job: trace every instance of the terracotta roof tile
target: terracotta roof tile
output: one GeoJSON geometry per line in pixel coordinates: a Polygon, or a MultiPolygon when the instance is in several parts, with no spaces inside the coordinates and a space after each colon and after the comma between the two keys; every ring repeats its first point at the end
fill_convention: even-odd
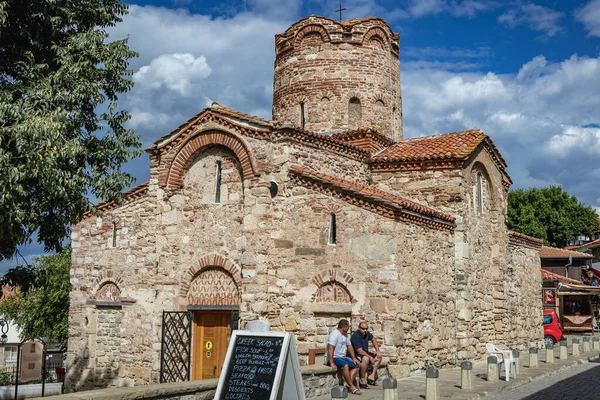
{"type": "Polygon", "coordinates": [[[541,275],[543,279],[556,280],[582,285],[584,285],[583,282],[570,278],[565,277],[549,271],[544,269],[541,269],[541,275]]]}
{"type": "Polygon", "coordinates": [[[320,135],[349,144],[373,154],[377,153],[382,150],[388,148],[394,144],[394,141],[378,133],[376,129],[370,128],[360,128],[353,130],[345,131],[328,134],[321,133],[320,135]]]}
{"type": "Polygon", "coordinates": [[[540,250],[543,244],[542,240],[534,237],[523,234],[519,232],[509,230],[508,233],[509,239],[509,243],[515,245],[521,246],[529,248],[536,250],[540,250]]]}
{"type": "Polygon", "coordinates": [[[422,161],[448,159],[466,159],[479,144],[488,137],[480,130],[467,130],[459,132],[409,139],[394,144],[379,155],[373,158],[373,162],[382,161],[422,161]]]}
{"type": "Polygon", "coordinates": [[[588,249],[595,248],[600,246],[600,239],[596,239],[596,240],[582,244],[583,245],[567,246],[568,249],[576,250],[574,249],[588,249]]]}
{"type": "Polygon", "coordinates": [[[572,258],[583,259],[589,259],[593,258],[592,255],[587,254],[575,251],[557,248],[546,246],[542,246],[542,248],[540,251],[540,258],[568,258],[570,255],[572,258]]]}

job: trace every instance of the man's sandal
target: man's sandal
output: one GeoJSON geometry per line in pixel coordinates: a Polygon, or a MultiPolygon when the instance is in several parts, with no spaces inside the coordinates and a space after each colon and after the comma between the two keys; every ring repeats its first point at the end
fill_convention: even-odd
{"type": "Polygon", "coordinates": [[[352,394],[357,395],[362,395],[362,394],[358,388],[355,388],[353,392],[352,390],[352,394]]]}
{"type": "Polygon", "coordinates": [[[367,383],[372,386],[377,386],[377,385],[376,381],[371,379],[367,379],[367,383]]]}
{"type": "Polygon", "coordinates": [[[361,389],[369,389],[369,388],[368,384],[359,383],[360,390],[361,389]]]}

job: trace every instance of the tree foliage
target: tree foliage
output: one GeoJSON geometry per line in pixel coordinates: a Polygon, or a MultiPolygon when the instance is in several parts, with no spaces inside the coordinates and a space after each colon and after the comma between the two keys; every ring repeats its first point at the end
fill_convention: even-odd
{"type": "Polygon", "coordinates": [[[527,190],[519,189],[508,192],[508,228],[544,240],[544,244],[556,247],[565,247],[570,240],[574,240],[580,235],[591,236],[598,228],[598,216],[593,208],[583,204],[574,196],[570,195],[559,186],[552,186],[543,188],[532,188],[527,190]]]}
{"type": "Polygon", "coordinates": [[[14,255],[16,246],[30,241],[33,233],[38,231],[38,240],[48,250],[60,250],[62,241],[69,233],[69,226],[79,220],[83,214],[94,208],[87,197],[91,195],[101,200],[120,200],[120,192],[134,181],[131,175],[120,171],[120,166],[130,158],[139,154],[139,138],[124,125],[131,115],[117,107],[118,95],[129,91],[133,85],[127,59],[138,55],[128,48],[127,39],[109,41],[106,29],[118,23],[127,12],[127,5],[116,0],[0,0],[0,232],[0,259],[14,255]]]}
{"type": "Polygon", "coordinates": [[[50,342],[66,345],[68,336],[68,326],[69,296],[71,288],[69,273],[71,264],[71,247],[66,247],[58,254],[54,254],[37,257],[34,264],[30,266],[13,268],[1,279],[0,284],[13,288],[14,295],[6,296],[0,304],[0,314],[17,325],[22,331],[22,338],[28,337],[45,338],[50,342]]]}

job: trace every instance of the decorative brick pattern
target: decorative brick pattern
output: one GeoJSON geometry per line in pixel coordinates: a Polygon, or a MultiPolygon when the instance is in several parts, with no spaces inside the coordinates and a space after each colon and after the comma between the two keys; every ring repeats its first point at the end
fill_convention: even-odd
{"type": "Polygon", "coordinates": [[[210,254],[201,258],[196,265],[190,267],[186,275],[186,281],[182,283],[180,292],[182,296],[187,296],[189,292],[191,282],[196,276],[207,268],[214,267],[221,267],[229,273],[236,287],[239,287],[240,283],[240,273],[241,269],[231,261],[220,255],[214,254],[210,254]]]}
{"type": "Polygon", "coordinates": [[[182,188],[185,172],[197,154],[209,145],[220,145],[229,148],[236,156],[241,164],[243,180],[251,180],[254,176],[256,170],[253,157],[246,143],[240,138],[228,133],[220,131],[213,132],[203,132],[189,138],[177,153],[170,165],[166,178],[166,185],[168,189],[182,188]]]}
{"type": "Polygon", "coordinates": [[[347,289],[341,284],[337,282],[331,282],[324,284],[318,288],[313,297],[313,301],[317,303],[345,303],[352,304],[352,297],[347,289]]]}
{"type": "Polygon", "coordinates": [[[106,282],[100,287],[96,293],[96,301],[119,301],[121,297],[121,291],[115,283],[111,282],[106,282]]]}
{"type": "Polygon", "coordinates": [[[187,297],[188,305],[239,305],[239,295],[237,286],[231,275],[221,268],[209,268],[205,269],[191,282],[187,297]]]}
{"type": "Polygon", "coordinates": [[[305,104],[305,128],[310,131],[325,132],[364,127],[374,127],[385,136],[394,140],[402,140],[402,102],[400,86],[399,35],[393,32],[386,22],[378,18],[367,18],[341,21],[315,16],[311,16],[297,22],[283,33],[276,36],[276,52],[273,101],[273,120],[296,126],[300,125],[299,108],[300,101],[305,104]],[[357,98],[361,101],[349,103],[350,98],[357,98]],[[328,103],[324,107],[324,97],[328,103]]]}

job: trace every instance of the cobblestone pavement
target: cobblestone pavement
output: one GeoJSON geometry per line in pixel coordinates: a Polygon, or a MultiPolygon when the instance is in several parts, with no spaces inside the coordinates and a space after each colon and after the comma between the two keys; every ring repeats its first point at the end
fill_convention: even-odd
{"type": "Polygon", "coordinates": [[[515,400],[595,400],[600,399],[600,364],[598,361],[581,364],[564,371],[561,371],[553,375],[542,378],[516,388],[495,393],[487,398],[491,400],[504,400],[508,399],[515,400]]]}

